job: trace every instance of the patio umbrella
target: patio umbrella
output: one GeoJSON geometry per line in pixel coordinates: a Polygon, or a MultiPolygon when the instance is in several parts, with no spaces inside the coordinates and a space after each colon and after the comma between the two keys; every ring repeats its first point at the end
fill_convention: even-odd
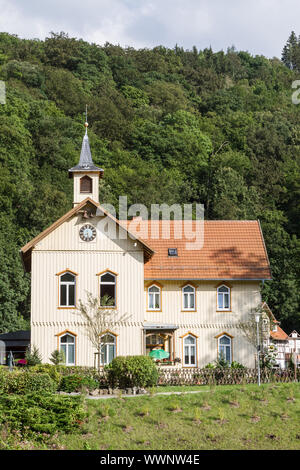
{"type": "Polygon", "coordinates": [[[159,360],[167,358],[169,358],[170,354],[167,352],[161,349],[156,349],[158,350],[152,350],[149,354],[149,356],[155,359],[159,359],[159,360]]]}

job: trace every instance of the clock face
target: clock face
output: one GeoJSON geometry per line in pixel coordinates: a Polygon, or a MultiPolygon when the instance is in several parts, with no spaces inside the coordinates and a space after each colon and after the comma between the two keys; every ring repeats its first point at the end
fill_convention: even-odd
{"type": "Polygon", "coordinates": [[[79,232],[80,238],[84,241],[88,242],[94,240],[96,236],[96,231],[95,227],[89,224],[85,224],[87,225],[82,226],[79,232]]]}

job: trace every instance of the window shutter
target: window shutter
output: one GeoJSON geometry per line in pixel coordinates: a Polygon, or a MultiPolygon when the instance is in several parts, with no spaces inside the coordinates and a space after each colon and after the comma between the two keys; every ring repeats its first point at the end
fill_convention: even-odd
{"type": "Polygon", "coordinates": [[[80,179],[80,192],[83,193],[92,193],[92,180],[89,176],[85,176],[80,179]]]}

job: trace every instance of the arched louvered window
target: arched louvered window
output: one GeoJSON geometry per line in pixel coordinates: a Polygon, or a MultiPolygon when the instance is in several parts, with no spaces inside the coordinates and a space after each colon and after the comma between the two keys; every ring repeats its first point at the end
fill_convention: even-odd
{"type": "Polygon", "coordinates": [[[86,175],[81,178],[80,179],[80,192],[83,193],[92,193],[92,184],[93,182],[91,177],[90,179],[90,177],[86,175]]]}

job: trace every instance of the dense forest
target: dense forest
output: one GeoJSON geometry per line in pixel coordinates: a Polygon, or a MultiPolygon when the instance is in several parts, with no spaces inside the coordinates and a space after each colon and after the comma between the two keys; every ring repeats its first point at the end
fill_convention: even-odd
{"type": "Polygon", "coordinates": [[[89,135],[94,162],[106,170],[100,189],[100,201],[117,205],[119,195],[128,195],[128,204],[137,203],[201,203],[205,204],[205,217],[211,219],[260,219],[271,264],[273,279],[262,286],[263,296],[288,334],[294,327],[300,331],[299,299],[300,295],[299,251],[300,213],[300,106],[292,104],[292,81],[300,78],[297,72],[299,42],[295,35],[289,39],[283,50],[282,60],[250,55],[233,47],[224,52],[213,52],[211,48],[186,50],[178,46],[171,50],[161,46],[151,49],[124,48],[108,43],[102,46],[71,38],[65,33],[52,33],[44,40],[25,40],[6,33],[0,33],[0,79],[6,83],[6,104],[0,107],[0,333],[28,327],[30,304],[30,277],[24,274],[19,253],[19,248],[72,207],[72,180],[68,179],[67,170],[78,163],[83,133],[84,111],[87,103],[89,112],[89,135]]]}

